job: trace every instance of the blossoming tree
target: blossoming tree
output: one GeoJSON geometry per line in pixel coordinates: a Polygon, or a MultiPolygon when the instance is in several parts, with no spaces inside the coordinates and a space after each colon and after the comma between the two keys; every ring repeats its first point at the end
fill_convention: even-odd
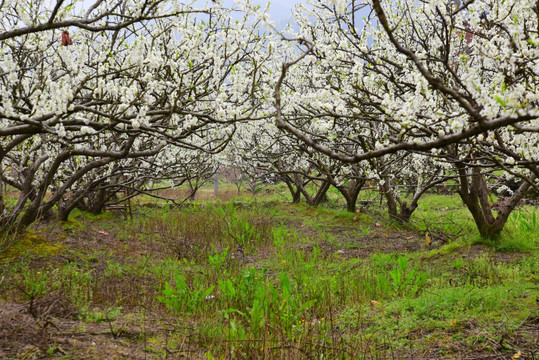
{"type": "Polygon", "coordinates": [[[439,0],[412,3],[375,0],[350,2],[337,0],[327,4],[311,1],[311,6],[298,12],[297,20],[300,25],[305,52],[297,62],[284,63],[275,95],[278,126],[292,134],[312,148],[333,158],[348,163],[379,158],[402,151],[422,153],[452,164],[461,184],[460,195],[472,214],[482,236],[494,238],[499,236],[510,212],[531,187],[537,187],[538,106],[537,72],[539,54],[537,26],[539,13],[533,1],[476,1],[457,3],[439,0]],[[499,205],[496,217],[486,198],[485,174],[494,169],[503,169],[508,176],[517,176],[523,179],[521,187],[506,201],[499,205]],[[305,96],[288,100],[290,84],[311,82],[311,91],[305,96]],[[361,142],[369,138],[372,145],[356,151],[337,145],[361,142]],[[305,130],[306,116],[325,124],[322,130],[305,130]],[[327,142],[320,140],[325,129],[330,129],[327,142]]]}
{"type": "MultiPolygon", "coordinates": [[[[87,10],[59,0],[55,3],[24,1],[6,1],[0,5],[1,28],[0,33],[0,154],[1,180],[17,190],[18,198],[14,204],[2,196],[0,220],[2,226],[24,226],[49,213],[70,192],[72,199],[83,200],[81,187],[94,185],[93,176],[107,177],[120,161],[124,172],[128,164],[138,164],[128,159],[154,158],[153,166],[164,168],[182,161],[181,149],[217,153],[225,147],[234,131],[236,123],[252,119],[261,105],[256,101],[259,85],[255,80],[267,56],[256,21],[245,15],[232,22],[231,10],[212,4],[200,9],[174,1],[97,1],[87,10]],[[70,27],[70,42],[61,41],[63,30],[70,27]]],[[[67,212],[74,204],[65,207],[67,212]]]]}

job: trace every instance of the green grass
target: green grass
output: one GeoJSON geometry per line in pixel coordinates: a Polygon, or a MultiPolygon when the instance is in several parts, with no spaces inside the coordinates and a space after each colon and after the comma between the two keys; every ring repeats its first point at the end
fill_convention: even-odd
{"type": "Polygon", "coordinates": [[[444,234],[451,239],[458,239],[471,244],[485,244],[499,251],[508,252],[530,252],[539,248],[539,211],[538,207],[527,206],[517,207],[510,216],[502,233],[501,238],[495,241],[483,239],[479,236],[471,215],[463,205],[458,195],[444,195],[428,194],[421,199],[420,204],[412,217],[412,222],[418,229],[439,234],[444,234]]]}
{"type": "Polygon", "coordinates": [[[449,195],[427,194],[420,199],[418,207],[412,215],[411,222],[419,229],[433,233],[444,234],[453,239],[467,237],[477,231],[471,215],[462,203],[461,198],[457,195],[449,195]]]}
{"type": "MultiPolygon", "coordinates": [[[[74,211],[71,221],[47,236],[77,239],[77,249],[60,246],[58,253],[70,261],[58,261],[53,255],[32,253],[0,263],[0,269],[6,280],[0,284],[0,301],[21,303],[39,319],[40,303],[59,296],[75,309],[73,320],[106,328],[112,339],[118,338],[157,357],[194,352],[207,358],[291,359],[316,358],[349,359],[404,358],[412,348],[427,356],[435,349],[440,357],[460,358],[469,353],[483,355],[500,351],[490,339],[509,341],[526,319],[537,310],[536,300],[539,295],[537,284],[538,258],[536,208],[521,208],[511,217],[507,233],[497,244],[478,244],[472,232],[464,232],[449,242],[408,252],[388,253],[371,250],[360,254],[367,240],[375,237],[398,245],[400,231],[413,232],[414,227],[397,228],[374,212],[358,215],[326,207],[284,204],[271,193],[264,200],[248,197],[228,202],[220,200],[200,202],[178,209],[137,207],[133,220],[126,221],[106,214],[96,216],[74,211]],[[95,235],[96,239],[85,247],[85,240],[95,235]],[[99,235],[98,230],[110,235],[99,235]]],[[[415,216],[424,218],[415,235],[422,238],[425,230],[432,230],[435,222],[437,231],[450,231],[453,223],[462,224],[468,217],[456,196],[427,195],[415,216]]],[[[521,340],[519,346],[529,357],[533,340],[521,340]]]]}

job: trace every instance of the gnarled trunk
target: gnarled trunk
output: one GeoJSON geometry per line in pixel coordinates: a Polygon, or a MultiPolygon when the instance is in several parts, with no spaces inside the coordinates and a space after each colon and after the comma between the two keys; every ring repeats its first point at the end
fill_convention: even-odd
{"type": "Polygon", "coordinates": [[[302,194],[303,194],[305,198],[307,203],[311,206],[317,206],[321,203],[330,187],[330,183],[328,181],[320,180],[321,182],[320,186],[319,186],[317,191],[314,196],[311,196],[308,192],[303,185],[300,185],[300,190],[302,194]]]}
{"type": "Polygon", "coordinates": [[[289,179],[287,178],[283,178],[283,180],[287,186],[291,194],[292,198],[292,204],[296,204],[300,202],[301,198],[301,192],[298,186],[294,186],[293,182],[289,179]]]}
{"type": "Polygon", "coordinates": [[[367,179],[352,179],[347,187],[343,185],[339,186],[336,186],[337,190],[342,194],[346,202],[347,206],[347,212],[356,212],[356,205],[359,194],[365,183],[367,179]]]}
{"type": "MultiPolygon", "coordinates": [[[[481,237],[488,239],[497,240],[500,236],[507,221],[511,213],[525,195],[531,186],[528,182],[523,182],[516,191],[514,191],[511,197],[505,198],[494,204],[490,204],[488,197],[488,191],[486,181],[480,169],[476,167],[471,170],[471,174],[468,174],[466,166],[461,163],[456,163],[460,181],[460,185],[459,194],[462,200],[472,215],[481,237]],[[492,209],[498,210],[497,216],[494,216],[492,209]]],[[[535,180],[536,176],[531,176],[531,181],[535,180]]]]}
{"type": "Polygon", "coordinates": [[[391,187],[390,179],[388,177],[384,178],[384,184],[382,188],[383,193],[387,200],[389,214],[390,218],[400,223],[405,223],[409,222],[412,214],[417,209],[419,200],[426,192],[434,186],[444,181],[443,178],[436,180],[439,172],[435,172],[432,176],[423,186],[414,186],[414,190],[412,199],[410,203],[400,198],[391,187]]]}

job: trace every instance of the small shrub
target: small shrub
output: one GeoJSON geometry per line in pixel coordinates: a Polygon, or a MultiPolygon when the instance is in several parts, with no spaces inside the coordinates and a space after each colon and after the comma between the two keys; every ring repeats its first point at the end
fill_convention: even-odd
{"type": "Polygon", "coordinates": [[[48,280],[48,274],[44,272],[31,269],[25,266],[22,270],[21,275],[22,279],[19,285],[19,289],[22,294],[24,299],[28,301],[29,313],[36,317],[34,305],[36,301],[44,296],[50,289],[51,285],[48,280]]]}

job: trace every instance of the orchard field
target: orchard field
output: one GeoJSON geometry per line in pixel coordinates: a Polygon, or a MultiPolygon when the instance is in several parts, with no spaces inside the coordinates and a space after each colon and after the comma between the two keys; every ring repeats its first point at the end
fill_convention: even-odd
{"type": "Polygon", "coordinates": [[[539,237],[539,3],[534,0],[297,0],[286,23],[272,18],[271,3],[249,0],[0,0],[0,359],[466,359],[538,359],[539,326],[538,245],[539,237]]]}
{"type": "Polygon", "coordinates": [[[333,192],[320,207],[291,203],[282,184],[261,187],[261,195],[236,196],[236,188],[221,183],[220,196],[214,197],[212,188],[202,187],[197,201],[172,210],[162,201],[140,198],[140,204],[133,204],[133,218],[125,220],[121,213],[106,212],[97,216],[76,210],[67,222],[51,221],[34,226],[19,238],[1,258],[0,354],[2,358],[101,359],[322,359],[508,359],[519,353],[523,359],[537,358],[539,328],[538,285],[537,281],[539,230],[537,206],[520,206],[512,216],[502,239],[495,245],[476,236],[471,218],[456,195],[428,194],[409,225],[401,225],[388,218],[376,192],[367,192],[361,196],[375,200],[368,208],[354,214],[342,210],[346,204],[333,192]]]}

